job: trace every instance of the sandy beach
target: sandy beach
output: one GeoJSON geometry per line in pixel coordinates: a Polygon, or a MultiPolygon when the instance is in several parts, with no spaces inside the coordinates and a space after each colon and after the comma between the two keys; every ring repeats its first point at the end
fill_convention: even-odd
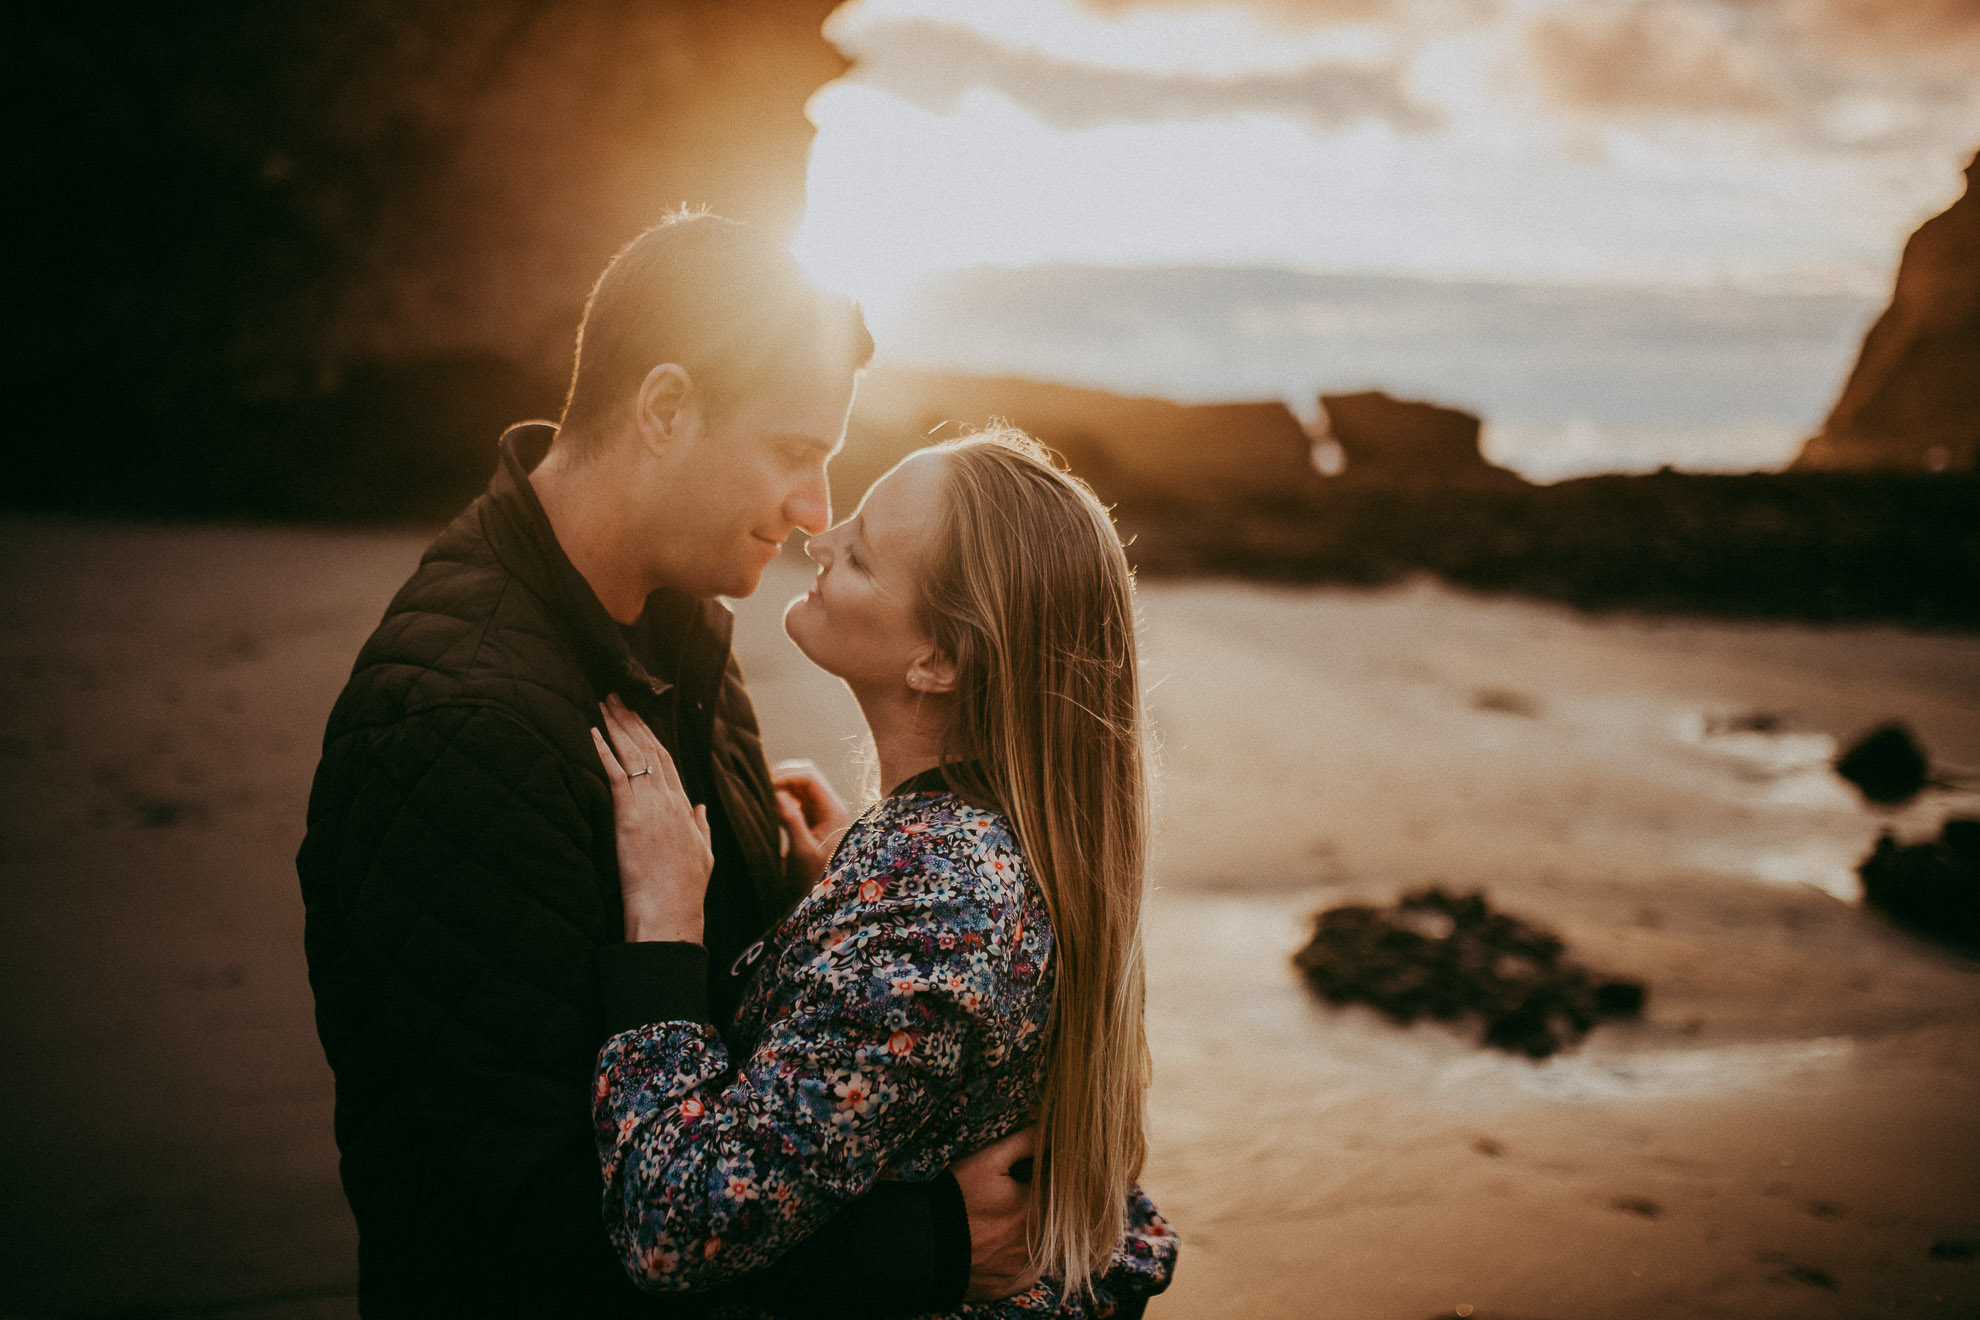
{"type": "MultiPolygon", "coordinates": [[[[1948,814],[1980,814],[1980,794],[1938,789],[1900,812],[1872,812],[1827,768],[1838,747],[1878,720],[1904,718],[1942,767],[1980,769],[1980,637],[1591,616],[1420,583],[1374,592],[1194,581],[1144,583],[1145,662],[1163,767],[1149,933],[1153,1155],[1144,1181],[1185,1239],[1177,1281],[1157,1317],[1967,1317],[1980,1312],[1980,964],[1898,932],[1856,905],[1853,867],[1883,827],[1922,839],[1948,814]],[[1556,928],[1584,962],[1649,984],[1647,1016],[1542,1064],[1480,1051],[1459,1033],[1319,1005],[1288,963],[1321,906],[1377,900],[1435,881],[1556,928]],[[1774,714],[1776,733],[1726,731],[1734,716],[1774,714]]],[[[0,997],[0,1118],[0,1316],[354,1316],[354,1237],[336,1181],[329,1080],[311,1023],[293,859],[322,724],[353,655],[427,539],[423,533],[117,526],[15,518],[0,521],[0,997]]],[[[781,604],[803,590],[807,566],[788,552],[740,614],[736,640],[774,756],[812,756],[852,795],[861,779],[856,709],[781,638],[781,604]]]]}

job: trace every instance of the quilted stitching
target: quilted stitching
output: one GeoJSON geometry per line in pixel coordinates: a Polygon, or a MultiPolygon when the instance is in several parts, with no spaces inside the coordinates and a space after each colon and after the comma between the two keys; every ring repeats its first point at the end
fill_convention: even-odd
{"type": "MultiPolygon", "coordinates": [[[[429,550],[361,653],[329,722],[298,863],[319,1032],[338,1081],[336,1124],[346,1188],[359,1221],[366,1307],[445,1279],[451,1304],[493,1314],[650,1314],[613,1265],[599,1225],[599,1184],[588,1132],[591,1066],[604,1035],[590,952],[619,937],[620,917],[609,797],[588,734],[601,691],[543,596],[502,563],[484,535],[483,501],[463,515],[429,550]]],[[[731,665],[717,700],[715,772],[747,780],[739,799],[763,810],[727,813],[746,856],[776,855],[767,776],[739,673],[731,665]]]]}

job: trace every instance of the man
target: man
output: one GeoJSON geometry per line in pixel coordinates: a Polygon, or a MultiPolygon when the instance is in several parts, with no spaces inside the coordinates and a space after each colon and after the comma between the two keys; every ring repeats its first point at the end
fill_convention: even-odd
{"type": "MultiPolygon", "coordinates": [[[[306,946],[321,1038],[336,1079],[341,1175],[359,1228],[360,1308],[366,1316],[602,1316],[692,1313],[689,1300],[644,1300],[627,1283],[605,1239],[590,1116],[593,1060],[608,1032],[636,1024],[604,1021],[601,987],[688,973],[704,979],[715,1021],[726,1021],[747,976],[746,950],[793,904],[804,884],[786,860],[754,715],[729,648],[731,614],[715,597],[748,595],[789,533],[829,525],[826,463],[842,442],[856,377],[873,348],[855,306],[811,287],[788,255],[748,228],[708,215],[681,215],[642,235],[608,265],[587,302],[563,422],[511,428],[488,491],[431,546],[364,648],[329,721],[298,864],[307,911],[306,946]],[[615,692],[658,733],[710,822],[715,856],[702,945],[624,945],[609,791],[588,731],[615,692]]],[[[829,1312],[834,1300],[906,1315],[1014,1290],[1024,1281],[1025,1191],[1006,1174],[1025,1148],[1019,1139],[974,1156],[931,1184],[884,1183],[747,1288],[787,1308],[829,1312]]]]}

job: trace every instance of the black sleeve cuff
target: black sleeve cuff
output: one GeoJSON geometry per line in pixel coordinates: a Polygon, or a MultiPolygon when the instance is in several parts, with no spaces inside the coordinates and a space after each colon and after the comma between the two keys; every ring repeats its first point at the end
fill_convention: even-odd
{"type": "Polygon", "coordinates": [[[968,1283],[970,1251],[967,1215],[958,1183],[947,1170],[929,1182],[880,1182],[852,1208],[849,1216],[854,1220],[855,1270],[865,1281],[865,1291],[874,1314],[895,1316],[950,1311],[960,1306],[968,1283]]]}
{"type": "Polygon", "coordinates": [[[960,1307],[968,1287],[971,1263],[971,1240],[965,1203],[958,1181],[946,1168],[928,1185],[932,1256],[934,1271],[931,1309],[947,1311],[960,1307]]]}
{"type": "Polygon", "coordinates": [[[667,1021],[712,1022],[708,1001],[707,953],[703,945],[683,942],[655,941],[603,945],[594,951],[607,1034],[612,1035],[655,1023],[667,1021]]]}
{"type": "Polygon", "coordinates": [[[945,1172],[932,1182],[882,1181],[765,1270],[724,1289],[724,1299],[813,1320],[881,1320],[958,1310],[967,1288],[970,1256],[967,1216],[960,1190],[953,1176],[945,1172]]]}

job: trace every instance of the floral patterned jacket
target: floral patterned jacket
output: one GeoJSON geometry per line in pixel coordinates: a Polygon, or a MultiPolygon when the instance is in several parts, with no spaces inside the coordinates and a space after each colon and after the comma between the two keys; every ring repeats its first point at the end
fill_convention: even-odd
{"type": "MultiPolygon", "coordinates": [[[[1043,898],[1003,817],[942,790],[900,792],[869,809],[846,833],[825,878],[765,940],[763,957],[728,1040],[708,1023],[665,1021],[612,1036],[598,1058],[594,1118],[605,1181],[607,1227],[623,1263],[642,1286],[658,1291],[707,1290],[768,1264],[881,1178],[930,1179],[960,1157],[1025,1125],[1038,1100],[1047,1053],[1053,938],[1043,898]]],[[[962,1307],[967,1316],[1103,1316],[1168,1286],[1177,1239],[1138,1188],[1126,1209],[1126,1238],[1089,1300],[1066,1297],[1048,1280],[1014,1299],[962,1307]]]]}

